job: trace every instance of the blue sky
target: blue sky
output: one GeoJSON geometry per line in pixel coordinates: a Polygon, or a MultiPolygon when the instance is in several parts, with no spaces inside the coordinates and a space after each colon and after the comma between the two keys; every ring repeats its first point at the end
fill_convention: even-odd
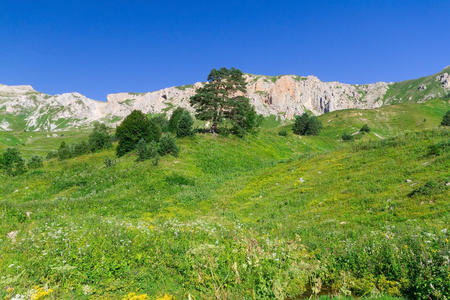
{"type": "Polygon", "coordinates": [[[212,68],[235,67],[247,73],[270,75],[293,74],[304,76],[315,75],[324,81],[339,81],[344,83],[359,84],[381,81],[400,81],[437,73],[450,63],[450,1],[370,1],[263,1],[216,1],[212,0],[172,1],[125,1],[65,0],[51,1],[39,0],[25,1],[1,0],[0,5],[0,83],[9,85],[30,84],[38,91],[53,94],[76,91],[96,100],[106,100],[107,93],[128,92],[147,92],[167,87],[204,81],[212,68]]]}

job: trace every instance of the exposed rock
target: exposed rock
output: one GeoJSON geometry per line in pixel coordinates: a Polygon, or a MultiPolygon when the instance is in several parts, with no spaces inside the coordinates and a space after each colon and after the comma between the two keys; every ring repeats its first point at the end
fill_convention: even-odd
{"type": "MultiPolygon", "coordinates": [[[[68,93],[51,96],[36,91],[29,85],[14,86],[0,85],[0,130],[8,130],[15,125],[7,122],[1,115],[26,115],[26,130],[38,130],[55,131],[70,127],[77,127],[91,124],[94,120],[108,121],[116,123],[136,109],[140,110],[146,113],[157,113],[166,112],[169,116],[173,109],[179,106],[193,111],[189,104],[189,98],[194,95],[197,89],[206,83],[198,83],[181,87],[172,87],[149,93],[125,93],[111,94],[107,96],[107,103],[90,99],[78,93],[68,93]]],[[[337,82],[323,82],[314,76],[303,77],[292,75],[274,76],[263,76],[244,74],[247,84],[247,96],[259,114],[266,116],[274,115],[281,119],[291,119],[296,115],[309,111],[316,115],[343,109],[366,109],[377,108],[390,103],[396,103],[404,100],[393,93],[388,99],[383,99],[392,83],[379,82],[374,84],[356,85],[345,84],[337,82]]],[[[448,72],[435,77],[441,84],[443,88],[450,89],[450,80],[448,72]]],[[[423,95],[422,101],[435,97],[434,95],[423,95]]],[[[426,90],[426,85],[422,84],[418,90],[426,90]]]]}
{"type": "Polygon", "coordinates": [[[426,89],[426,85],[425,84],[421,84],[418,88],[418,90],[425,90],[426,89]]]}
{"type": "Polygon", "coordinates": [[[437,76],[436,79],[436,80],[441,82],[441,87],[445,89],[450,89],[450,78],[449,73],[444,73],[442,74],[437,76]]]}

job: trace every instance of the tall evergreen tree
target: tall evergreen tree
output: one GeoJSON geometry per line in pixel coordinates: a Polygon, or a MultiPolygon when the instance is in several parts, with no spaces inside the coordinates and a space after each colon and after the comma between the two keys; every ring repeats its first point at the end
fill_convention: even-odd
{"type": "Polygon", "coordinates": [[[248,115],[248,111],[251,107],[248,98],[244,97],[246,90],[246,83],[243,74],[240,70],[233,68],[230,69],[222,68],[218,70],[213,68],[207,78],[207,82],[203,87],[198,89],[195,95],[190,98],[190,103],[196,110],[196,118],[202,120],[211,122],[211,128],[213,132],[217,132],[217,127],[224,119],[228,119],[232,122],[233,126],[237,126],[241,127],[248,115]]]}
{"type": "Polygon", "coordinates": [[[178,138],[187,137],[185,136],[190,136],[193,134],[192,130],[192,126],[194,123],[194,121],[191,116],[189,112],[190,111],[185,110],[182,114],[177,125],[176,134],[178,138]]]}

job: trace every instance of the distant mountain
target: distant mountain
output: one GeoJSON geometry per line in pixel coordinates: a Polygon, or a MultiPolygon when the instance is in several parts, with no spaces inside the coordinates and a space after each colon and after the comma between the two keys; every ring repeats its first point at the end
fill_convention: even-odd
{"type": "MultiPolygon", "coordinates": [[[[293,75],[270,76],[246,74],[247,87],[248,91],[246,96],[249,97],[257,112],[266,116],[275,115],[283,119],[289,119],[306,111],[318,115],[332,111],[351,108],[362,109],[376,108],[385,105],[406,102],[422,102],[430,99],[450,97],[450,66],[436,74],[417,79],[394,83],[381,82],[361,85],[353,85],[336,82],[323,82],[313,75],[305,77],[293,75]]],[[[88,125],[95,120],[111,123],[116,123],[136,108],[146,113],[170,113],[175,107],[180,106],[193,110],[189,105],[189,99],[203,83],[197,83],[193,85],[166,88],[161,90],[147,93],[125,93],[111,94],[107,96],[107,103],[90,99],[78,93],[68,93],[52,96],[36,91],[30,86],[14,86],[0,85],[0,131],[6,130],[53,131],[88,125]]]]}

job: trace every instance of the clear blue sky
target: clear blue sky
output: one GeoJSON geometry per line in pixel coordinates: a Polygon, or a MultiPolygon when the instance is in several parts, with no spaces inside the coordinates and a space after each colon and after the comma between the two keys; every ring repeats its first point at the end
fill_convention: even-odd
{"type": "Polygon", "coordinates": [[[96,100],[106,100],[107,93],[128,92],[147,92],[167,87],[204,81],[212,68],[235,67],[247,73],[271,75],[289,74],[318,76],[323,81],[337,81],[354,84],[370,83],[378,81],[400,81],[437,73],[450,63],[450,0],[422,1],[362,1],[265,1],[203,0],[181,1],[132,1],[60,0],[56,1],[34,0],[0,0],[0,83],[10,85],[29,84],[39,91],[50,94],[76,91],[96,100]]]}

